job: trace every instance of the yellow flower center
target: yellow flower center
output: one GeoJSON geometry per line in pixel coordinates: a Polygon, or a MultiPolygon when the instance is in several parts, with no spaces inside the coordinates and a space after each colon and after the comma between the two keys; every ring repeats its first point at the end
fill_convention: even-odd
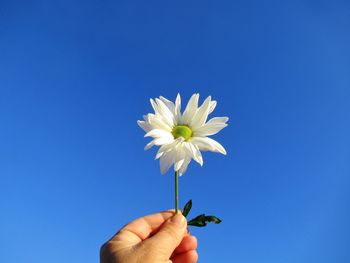
{"type": "Polygon", "coordinates": [[[183,137],[186,141],[191,138],[193,133],[191,129],[187,126],[183,125],[178,125],[174,127],[172,131],[172,134],[174,137],[176,139],[180,137],[183,137]]]}

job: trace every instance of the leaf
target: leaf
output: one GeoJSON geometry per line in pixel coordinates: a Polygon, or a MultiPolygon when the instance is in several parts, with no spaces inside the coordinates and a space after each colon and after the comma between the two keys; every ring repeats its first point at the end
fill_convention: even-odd
{"type": "Polygon", "coordinates": [[[213,216],[206,216],[205,220],[208,222],[212,222],[213,223],[218,224],[222,222],[223,221],[218,218],[219,217],[213,216]]]}
{"type": "Polygon", "coordinates": [[[207,222],[211,222],[217,224],[221,223],[221,221],[218,217],[214,216],[207,216],[204,214],[202,214],[194,218],[189,221],[188,220],[188,225],[199,227],[203,227],[207,225],[207,222]]]}
{"type": "Polygon", "coordinates": [[[189,200],[185,205],[183,211],[183,216],[186,217],[187,217],[187,216],[190,211],[192,207],[192,200],[189,200]]]}
{"type": "Polygon", "coordinates": [[[200,227],[206,226],[205,218],[205,214],[202,214],[194,218],[189,221],[188,220],[188,225],[200,227]]]}

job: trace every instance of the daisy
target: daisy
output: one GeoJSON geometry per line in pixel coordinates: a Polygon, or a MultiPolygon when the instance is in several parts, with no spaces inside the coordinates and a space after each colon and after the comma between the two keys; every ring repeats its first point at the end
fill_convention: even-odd
{"type": "Polygon", "coordinates": [[[198,107],[199,93],[192,95],[183,113],[181,111],[181,98],[179,93],[174,103],[161,96],[158,98],[150,100],[154,112],[143,116],[143,121],[137,121],[138,125],[146,132],[145,137],[150,137],[154,139],[145,146],[145,151],[155,145],[160,147],[156,155],[156,159],[160,159],[160,169],[162,174],[166,173],[173,164],[175,174],[183,175],[192,159],[202,166],[203,162],[201,151],[208,151],[217,152],[226,155],[226,151],[220,143],[208,137],[217,133],[227,126],[228,117],[215,117],[207,121],[209,115],[215,109],[217,102],[212,100],[210,96],[206,98],[202,105],[198,107]]]}

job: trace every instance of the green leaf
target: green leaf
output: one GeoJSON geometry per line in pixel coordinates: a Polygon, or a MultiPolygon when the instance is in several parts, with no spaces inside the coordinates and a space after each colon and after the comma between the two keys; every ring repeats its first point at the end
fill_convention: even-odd
{"type": "Polygon", "coordinates": [[[202,214],[194,218],[189,221],[188,220],[188,225],[200,227],[206,226],[205,218],[205,214],[202,214]]]}
{"type": "Polygon", "coordinates": [[[193,226],[199,227],[203,227],[207,225],[207,222],[211,222],[217,224],[221,223],[221,221],[218,217],[214,216],[207,216],[204,214],[202,214],[198,216],[189,221],[188,220],[188,225],[193,226]]]}
{"type": "Polygon", "coordinates": [[[222,222],[218,217],[214,216],[206,216],[205,220],[208,222],[212,222],[213,223],[218,224],[222,222]]]}
{"type": "Polygon", "coordinates": [[[192,207],[192,200],[189,200],[184,207],[183,212],[183,216],[186,217],[187,217],[187,216],[190,211],[192,207]]]}

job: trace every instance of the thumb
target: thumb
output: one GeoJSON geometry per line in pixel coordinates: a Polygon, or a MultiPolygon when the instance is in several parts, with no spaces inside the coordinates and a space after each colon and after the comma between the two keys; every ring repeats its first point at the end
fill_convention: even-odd
{"type": "Polygon", "coordinates": [[[186,232],[187,224],[186,218],[179,212],[169,219],[163,224],[155,235],[145,241],[144,244],[148,251],[158,251],[156,256],[162,259],[168,260],[174,251],[176,247],[180,244],[186,232]]]}

